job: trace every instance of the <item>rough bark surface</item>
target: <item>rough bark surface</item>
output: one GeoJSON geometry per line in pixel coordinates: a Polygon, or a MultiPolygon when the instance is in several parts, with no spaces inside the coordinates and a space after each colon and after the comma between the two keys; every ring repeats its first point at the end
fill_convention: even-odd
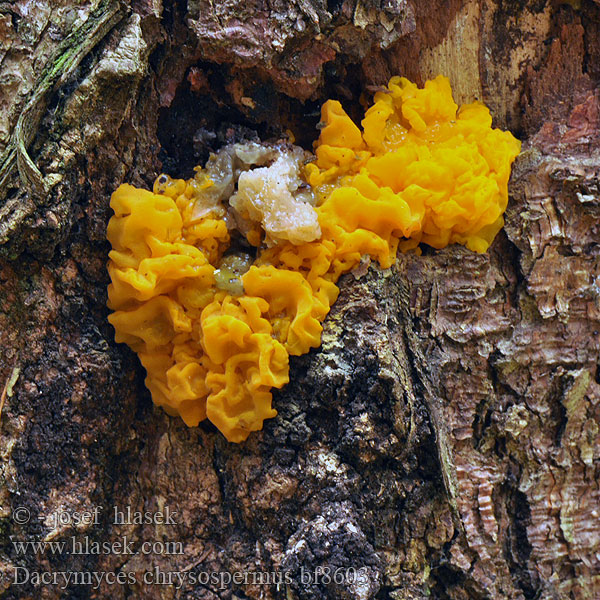
{"type": "Polygon", "coordinates": [[[18,0],[0,4],[0,476],[0,588],[3,598],[288,599],[594,599],[600,597],[600,8],[599,2],[347,0],[137,2],[18,0]],[[492,108],[496,125],[509,128],[525,142],[512,174],[506,227],[485,256],[458,247],[403,256],[387,272],[367,265],[342,280],[340,297],[325,323],[322,348],[291,361],[291,383],[273,397],[279,415],[242,445],[228,444],[208,423],[192,430],[152,406],[136,355],[114,341],[106,310],[108,197],[122,181],[148,186],[162,170],[181,177],[224,142],[255,135],[267,140],[291,129],[299,142],[310,148],[322,100],[335,96],[358,118],[361,97],[397,73],[421,82],[438,73],[449,75],[458,102],[480,99],[492,108]],[[115,510],[172,513],[172,523],[115,523],[115,510]],[[25,541],[65,542],[65,547],[19,547],[25,541]],[[95,509],[93,524],[79,517],[95,509]]]}

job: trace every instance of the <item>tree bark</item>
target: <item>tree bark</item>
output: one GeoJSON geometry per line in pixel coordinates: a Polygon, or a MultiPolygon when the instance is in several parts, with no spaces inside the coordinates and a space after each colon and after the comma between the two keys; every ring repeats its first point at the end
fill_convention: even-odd
{"type": "Polygon", "coordinates": [[[96,0],[81,3],[19,0],[0,4],[0,264],[0,588],[3,598],[388,599],[592,599],[600,597],[600,40],[600,5],[597,1],[545,2],[364,0],[227,1],[96,0]],[[459,246],[400,257],[390,270],[367,264],[341,280],[341,293],[325,323],[321,349],[291,360],[290,384],[273,396],[279,415],[242,445],[230,444],[207,422],[192,430],[152,405],[138,359],[126,346],[115,344],[106,306],[109,197],[122,181],[149,188],[159,172],[186,177],[220,145],[250,135],[273,139],[290,130],[307,149],[316,135],[319,105],[327,98],[337,97],[358,121],[363,110],[360,100],[397,73],[421,83],[440,73],[449,76],[458,103],[479,99],[491,107],[496,127],[508,128],[524,142],[514,167],[505,227],[486,255],[477,255],[459,246]],[[28,541],[57,542],[55,547],[19,546],[28,541]]]}

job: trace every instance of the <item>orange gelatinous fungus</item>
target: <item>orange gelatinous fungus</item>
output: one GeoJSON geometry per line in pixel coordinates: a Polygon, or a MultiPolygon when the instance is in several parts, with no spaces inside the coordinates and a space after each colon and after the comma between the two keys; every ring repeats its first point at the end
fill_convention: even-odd
{"type": "Polygon", "coordinates": [[[188,181],[159,176],[152,192],[122,184],[110,198],[114,214],[106,232],[112,247],[108,268],[112,280],[108,293],[117,342],[125,342],[138,354],[147,373],[146,384],[155,403],[193,427],[208,417],[230,441],[240,442],[262,427],[265,419],[274,417],[271,389],[283,387],[289,380],[289,356],[303,354],[320,345],[322,324],[338,294],[337,279],[357,266],[366,254],[386,268],[393,264],[398,249],[409,250],[423,242],[437,249],[457,242],[476,252],[485,252],[502,226],[511,165],[520,150],[520,142],[509,133],[493,128],[488,108],[478,102],[457,108],[447,78],[439,76],[420,89],[405,78],[392,77],[386,90],[377,93],[359,128],[348,116],[337,100],[323,104],[321,136],[315,143],[315,157],[290,144],[262,145],[253,142],[226,146],[188,181]],[[247,239],[246,249],[229,247],[234,237],[247,239]]]}

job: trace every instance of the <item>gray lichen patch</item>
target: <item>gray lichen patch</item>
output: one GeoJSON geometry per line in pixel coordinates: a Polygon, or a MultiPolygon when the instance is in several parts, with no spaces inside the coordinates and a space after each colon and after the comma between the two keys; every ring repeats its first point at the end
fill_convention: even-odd
{"type": "Polygon", "coordinates": [[[97,143],[98,132],[104,134],[110,121],[105,109],[110,107],[109,114],[114,115],[120,112],[121,116],[116,122],[117,127],[127,115],[127,105],[135,96],[137,86],[142,77],[147,73],[148,45],[144,40],[141,25],[140,15],[133,13],[122,28],[114,48],[106,48],[90,72],[77,87],[66,103],[62,117],[63,127],[70,129],[77,125],[86,144],[97,143]],[[115,95],[122,98],[121,103],[114,103],[115,95]],[[110,103],[106,101],[108,94],[112,94],[110,103]]]}

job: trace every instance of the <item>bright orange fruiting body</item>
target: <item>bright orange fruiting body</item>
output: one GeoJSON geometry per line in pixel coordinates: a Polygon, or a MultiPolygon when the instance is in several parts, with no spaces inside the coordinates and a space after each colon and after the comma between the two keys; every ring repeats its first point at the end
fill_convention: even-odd
{"type": "MultiPolygon", "coordinates": [[[[204,202],[200,211],[195,200],[214,184],[206,177],[188,181],[159,178],[152,193],[122,184],[110,200],[115,214],[108,225],[108,238],[113,248],[110,255],[109,307],[115,311],[109,318],[115,328],[117,341],[127,343],[138,355],[147,372],[146,383],[156,404],[193,426],[208,417],[230,441],[241,442],[277,413],[271,406],[271,387],[280,388],[288,382],[289,355],[301,355],[320,345],[322,323],[338,295],[337,280],[368,254],[386,268],[393,263],[398,248],[415,248],[421,241],[437,248],[458,242],[477,252],[485,252],[503,224],[510,167],[521,145],[510,133],[491,128],[491,118],[486,107],[478,102],[457,109],[447,78],[439,77],[419,89],[406,79],[394,77],[384,92],[377,93],[362,122],[362,131],[351,121],[337,101],[328,101],[322,108],[323,129],[315,146],[316,160],[305,167],[305,177],[319,201],[317,207],[295,202],[273,169],[247,171],[249,184],[244,190],[244,218],[255,220],[243,230],[250,244],[260,247],[255,262],[240,278],[244,293],[234,294],[235,286],[223,288],[215,276],[231,240],[224,209],[204,202]],[[285,210],[273,205],[260,209],[268,195],[267,185],[286,195],[285,210]],[[281,231],[281,223],[293,221],[296,209],[303,224],[293,236],[281,231]],[[265,186],[259,181],[264,171],[265,186]]],[[[281,173],[291,169],[275,160],[281,173]]]]}

